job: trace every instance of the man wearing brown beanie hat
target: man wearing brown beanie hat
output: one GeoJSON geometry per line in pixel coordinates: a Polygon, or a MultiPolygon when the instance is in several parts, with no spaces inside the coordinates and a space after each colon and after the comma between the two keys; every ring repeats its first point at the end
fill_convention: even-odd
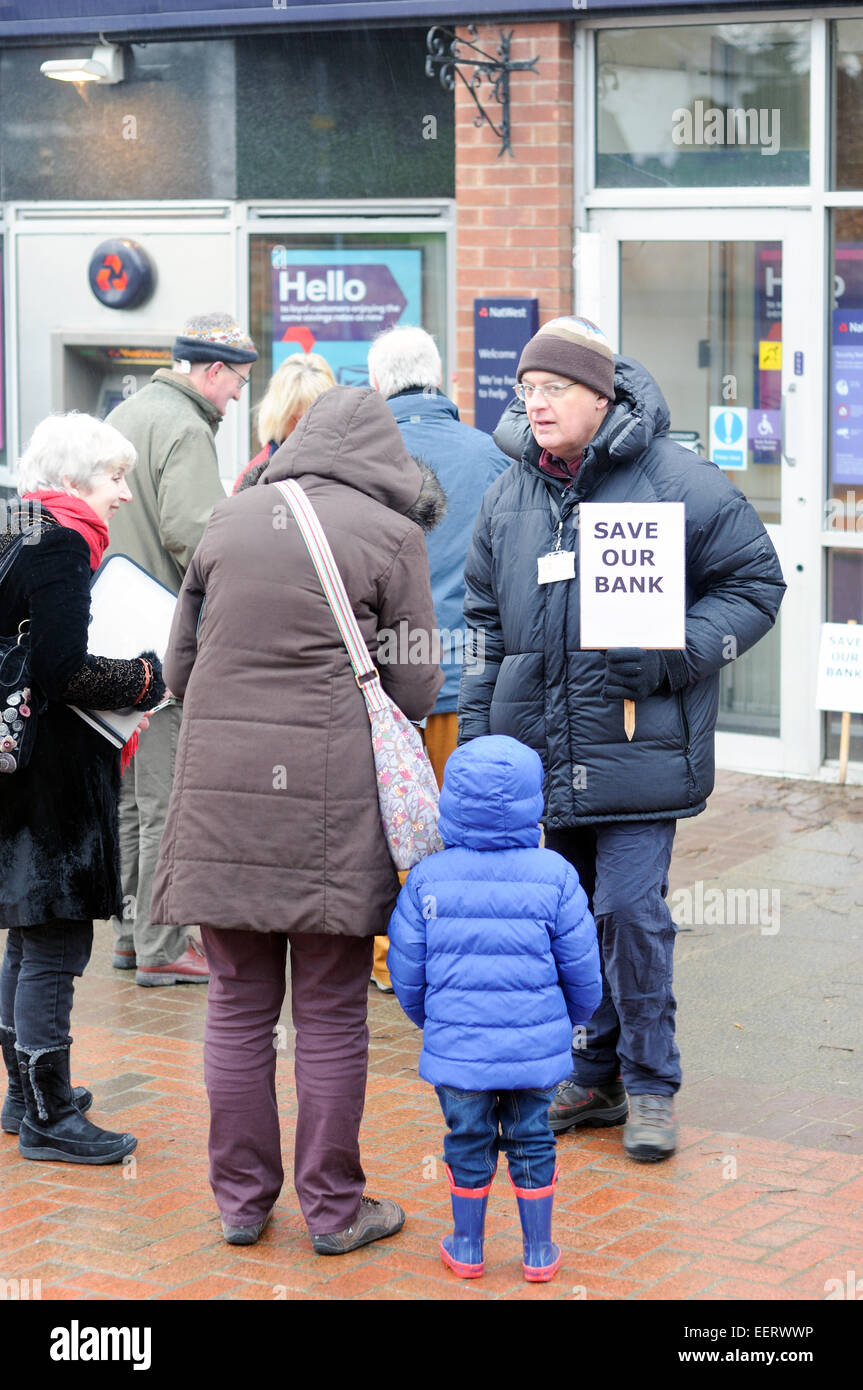
{"type": "Polygon", "coordinates": [[[459,699],[459,742],[487,734],[507,734],[536,749],[545,766],[545,844],[576,867],[596,920],[603,966],[603,1001],[573,1050],[573,1074],[559,1085],[549,1114],[552,1130],[624,1124],[624,1151],[639,1162],[666,1160],[677,1147],[673,1100],[682,1080],[675,1037],[672,962],[675,927],[665,900],[676,821],[701,813],[713,788],[719,673],[730,649],[741,655],[773,626],[785,587],[775,551],[755,510],[721,470],[669,439],[669,411],[657,383],[640,363],[614,355],[602,331],[585,318],[559,317],[544,325],[526,345],[518,362],[516,396],[495,431],[495,441],[517,461],[486,491],[466,565],[465,621],[485,661],[463,667],[459,699]],[[577,527],[580,502],[683,502],[686,508],[686,650],[580,649],[577,527]],[[634,738],[626,740],[623,700],[639,702],[634,738]],[[561,559],[551,571],[538,562],[555,550],[561,559]]]}

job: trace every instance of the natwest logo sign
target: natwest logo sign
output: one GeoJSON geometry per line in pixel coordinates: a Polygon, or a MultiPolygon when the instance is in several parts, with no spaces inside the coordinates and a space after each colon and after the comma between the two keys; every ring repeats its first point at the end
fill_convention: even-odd
{"type": "Polygon", "coordinates": [[[100,244],[91,257],[88,273],[91,290],[100,303],[111,309],[129,309],[137,307],[148,299],[153,290],[153,269],[148,256],[139,243],[126,239],[111,239],[100,244]]]}

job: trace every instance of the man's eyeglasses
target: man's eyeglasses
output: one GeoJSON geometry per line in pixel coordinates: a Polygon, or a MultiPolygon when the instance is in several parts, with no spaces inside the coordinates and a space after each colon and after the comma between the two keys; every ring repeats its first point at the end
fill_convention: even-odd
{"type": "Polygon", "coordinates": [[[525,383],[517,383],[513,388],[518,398],[524,401],[528,401],[537,393],[545,400],[555,400],[577,383],[571,382],[565,384],[561,383],[554,383],[542,385],[536,385],[525,383]]]}
{"type": "Polygon", "coordinates": [[[248,385],[250,380],[250,376],[244,376],[233,368],[229,363],[223,362],[222,365],[232,372],[241,381],[241,387],[244,387],[248,385]]]}

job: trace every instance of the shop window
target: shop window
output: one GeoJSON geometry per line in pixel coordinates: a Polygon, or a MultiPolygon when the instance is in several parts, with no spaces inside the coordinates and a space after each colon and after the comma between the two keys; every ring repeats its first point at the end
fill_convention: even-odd
{"type": "Polygon", "coordinates": [[[833,114],[831,141],[833,177],[832,186],[838,189],[863,189],[863,19],[837,21],[833,27],[833,62],[832,66],[833,114]]]}
{"type": "MultiPolygon", "coordinates": [[[[846,623],[850,620],[863,625],[863,551],[835,549],[828,552],[827,563],[827,591],[828,601],[826,622],[846,623]]],[[[838,759],[839,753],[842,711],[825,713],[825,755],[827,759],[838,759]]],[[[863,762],[863,714],[852,712],[850,724],[850,747],[849,756],[852,761],[863,762]]]]}
{"type": "Polygon", "coordinates": [[[267,388],[271,374],[286,356],[301,351],[312,351],[326,357],[339,385],[368,386],[367,356],[370,343],[377,333],[397,324],[420,325],[435,337],[444,366],[444,390],[448,381],[446,359],[446,250],[443,232],[386,233],[255,234],[250,237],[250,329],[261,357],[252,375],[253,398],[251,455],[259,449],[254,412],[267,388]]]}
{"type": "Polygon", "coordinates": [[[454,96],[424,74],[426,29],[399,29],[322,32],[126,44],[124,80],[116,85],[87,88],[48,79],[39,72],[43,60],[82,55],[87,44],[0,49],[0,198],[23,200],[428,198],[454,195],[454,96]]]}
{"type": "Polygon", "coordinates": [[[829,457],[828,486],[825,513],[825,529],[832,533],[863,532],[863,209],[842,209],[833,213],[832,287],[829,328],[830,340],[829,457]]]}
{"type": "Polygon", "coordinates": [[[93,87],[50,80],[40,73],[40,64],[47,59],[79,56],[88,45],[0,49],[0,184],[3,198],[26,200],[82,200],[231,198],[235,192],[235,97],[234,44],[229,40],[189,41],[127,45],[125,79],[116,85],[93,87]]]}
{"type": "Polygon", "coordinates": [[[6,372],[5,349],[5,289],[3,272],[4,260],[4,237],[0,234],[0,478],[7,466],[7,430],[6,407],[6,372]]]}
{"type": "MultiPolygon", "coordinates": [[[[841,548],[844,535],[863,535],[863,209],[843,209],[833,212],[832,281],[829,322],[830,356],[828,422],[828,472],[824,527],[836,543],[827,551],[827,622],[853,621],[863,624],[863,551],[841,548]]],[[[825,754],[828,759],[838,758],[842,712],[825,713],[825,754]]],[[[851,715],[850,759],[863,762],[863,714],[851,715]]]]}
{"type": "Polygon", "coordinates": [[[356,30],[346,32],[291,33],[289,37],[250,38],[237,40],[237,196],[244,199],[421,198],[454,196],[454,95],[424,76],[426,29],[356,30]]]}
{"type": "Polygon", "coordinates": [[[809,182],[809,102],[810,28],[807,22],[767,22],[608,30],[598,32],[596,54],[596,183],[598,187],[774,186],[804,184],[809,182]]]}

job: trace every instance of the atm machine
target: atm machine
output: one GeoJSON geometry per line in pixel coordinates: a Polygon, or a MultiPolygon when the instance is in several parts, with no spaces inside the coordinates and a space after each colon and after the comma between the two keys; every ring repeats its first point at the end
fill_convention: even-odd
{"type": "MultiPolygon", "coordinates": [[[[243,312],[246,259],[241,259],[233,210],[229,203],[79,206],[42,202],[16,205],[8,217],[4,235],[10,418],[10,459],[20,454],[37,423],[50,412],[78,411],[104,417],[120,401],[145,385],[158,367],[169,367],[175,337],[189,316],[212,311],[243,312]],[[135,287],[134,273],[145,258],[151,270],[149,297],[115,301],[135,287]]],[[[250,456],[249,401],[233,402],[215,439],[220,474],[227,490],[250,456]]],[[[0,469],[0,481],[14,483],[14,468],[0,469]]]]}
{"type": "Polygon", "coordinates": [[[115,406],[149,382],[155,370],[171,365],[171,344],[164,335],[142,332],[135,334],[123,333],[54,331],[51,336],[52,410],[66,412],[74,409],[104,419],[115,406]]]}

